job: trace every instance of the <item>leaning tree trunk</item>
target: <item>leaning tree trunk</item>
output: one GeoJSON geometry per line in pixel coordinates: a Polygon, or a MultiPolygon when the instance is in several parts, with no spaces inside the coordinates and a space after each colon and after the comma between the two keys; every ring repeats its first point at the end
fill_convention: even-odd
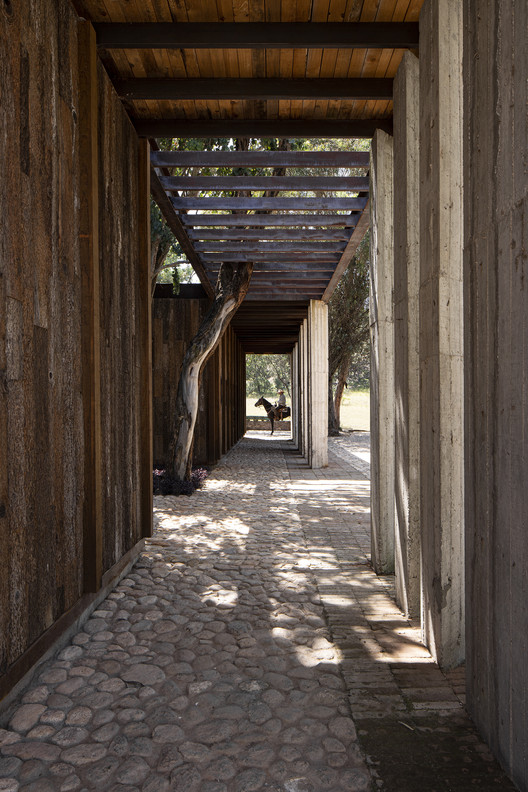
{"type": "Polygon", "coordinates": [[[338,371],[336,391],[334,397],[334,409],[337,423],[340,427],[340,410],[343,393],[346,386],[349,370],[350,369],[351,355],[346,355],[341,364],[338,371]]]}
{"type": "Polygon", "coordinates": [[[172,472],[175,478],[182,480],[190,477],[193,439],[198,406],[199,389],[203,367],[218,345],[232,317],[247,293],[253,268],[252,264],[233,265],[225,263],[221,265],[215,290],[214,300],[210,310],[202,322],[184,357],[177,391],[174,433],[170,457],[172,472]]]}
{"type": "Polygon", "coordinates": [[[329,377],[328,386],[328,435],[332,437],[334,436],[338,436],[340,431],[339,421],[336,417],[334,406],[333,392],[332,385],[332,379],[333,378],[329,377]]]}

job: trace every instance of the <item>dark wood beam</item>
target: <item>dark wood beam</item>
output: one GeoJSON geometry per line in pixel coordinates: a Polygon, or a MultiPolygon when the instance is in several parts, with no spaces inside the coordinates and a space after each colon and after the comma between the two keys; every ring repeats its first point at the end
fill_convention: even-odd
{"type": "Polygon", "coordinates": [[[303,177],[278,177],[270,176],[260,177],[242,176],[224,177],[212,175],[195,177],[187,176],[166,178],[161,180],[166,191],[173,192],[184,190],[217,191],[231,191],[235,190],[264,191],[268,190],[289,191],[341,191],[346,192],[369,191],[369,177],[319,177],[315,176],[303,177]]]}
{"type": "Polygon", "coordinates": [[[293,214],[275,215],[236,215],[232,214],[226,215],[182,215],[181,220],[186,227],[213,226],[240,227],[244,229],[251,226],[255,228],[268,226],[281,228],[286,227],[354,227],[360,216],[360,212],[336,215],[293,214]]]}
{"type": "Polygon", "coordinates": [[[319,299],[323,292],[323,288],[307,289],[300,288],[298,289],[293,289],[275,288],[267,290],[253,290],[251,285],[249,291],[245,298],[245,302],[254,300],[261,301],[265,298],[265,300],[274,303],[278,301],[289,301],[297,299],[319,299]]]}
{"type": "Polygon", "coordinates": [[[95,23],[98,47],[109,49],[113,48],[126,49],[228,49],[237,48],[250,49],[273,48],[362,48],[417,49],[419,44],[419,23],[317,23],[276,23],[95,23]]]}
{"type": "Polygon", "coordinates": [[[188,230],[188,236],[191,241],[206,240],[220,241],[222,240],[246,243],[256,240],[312,241],[348,241],[350,234],[346,229],[292,229],[276,228],[274,229],[208,229],[188,230]]]}
{"type": "Polygon", "coordinates": [[[236,242],[198,242],[193,245],[197,252],[217,252],[221,253],[228,252],[239,252],[241,249],[249,255],[253,252],[266,253],[305,252],[331,251],[336,253],[340,253],[344,250],[345,245],[336,243],[320,241],[310,242],[287,241],[248,243],[244,246],[236,242]]]}
{"type": "Polygon", "coordinates": [[[151,155],[151,163],[156,167],[224,167],[275,168],[280,167],[315,168],[319,167],[330,168],[368,168],[370,164],[370,153],[366,151],[357,152],[353,151],[308,152],[304,151],[274,151],[263,150],[259,151],[153,151],[151,155]]]}
{"type": "Polygon", "coordinates": [[[146,100],[158,101],[211,100],[311,100],[315,99],[378,100],[393,100],[393,80],[389,78],[353,78],[281,79],[265,77],[263,78],[190,78],[167,79],[151,78],[119,79],[114,80],[114,87],[121,98],[129,101],[146,100]]]}
{"type": "Polygon", "coordinates": [[[355,254],[370,225],[370,201],[366,206],[359,221],[356,226],[337,266],[335,272],[326,288],[324,293],[321,299],[325,302],[329,301],[343,273],[355,254]]]}
{"type": "MultiPolygon", "coordinates": [[[[253,273],[253,278],[259,273],[264,273],[268,276],[273,273],[287,273],[301,278],[304,274],[309,275],[315,272],[323,272],[332,276],[335,269],[335,262],[326,263],[314,260],[307,260],[284,263],[274,261],[270,262],[266,261],[255,262],[253,273]]],[[[220,263],[207,265],[207,273],[213,275],[218,273],[219,269],[220,263]]]]}
{"type": "Polygon", "coordinates": [[[199,278],[208,296],[212,298],[214,295],[214,289],[210,282],[200,259],[195,252],[192,244],[187,235],[186,230],[161,184],[154,168],[151,168],[151,195],[158,205],[170,229],[178,240],[183,251],[199,278]]]}
{"type": "MultiPolygon", "coordinates": [[[[230,253],[205,253],[200,255],[201,262],[205,265],[217,262],[246,262],[267,260],[271,265],[276,262],[278,255],[270,252],[248,251],[247,250],[230,253]]],[[[335,262],[336,265],[341,257],[341,251],[327,252],[312,253],[308,252],[300,253],[285,253],[280,256],[281,262],[302,262],[306,261],[335,262]]]]}
{"type": "Polygon", "coordinates": [[[392,135],[393,131],[392,118],[368,119],[334,119],[330,118],[316,119],[292,119],[288,118],[268,119],[216,119],[150,118],[146,119],[132,118],[138,136],[157,138],[177,138],[249,137],[312,138],[372,138],[376,130],[380,129],[392,135]]]}
{"type": "Polygon", "coordinates": [[[300,211],[309,210],[332,211],[337,210],[362,211],[366,202],[366,198],[329,198],[325,197],[315,198],[230,198],[217,197],[211,198],[177,197],[172,199],[172,203],[175,209],[182,210],[223,210],[252,211],[266,210],[270,211],[287,210],[300,211]]]}

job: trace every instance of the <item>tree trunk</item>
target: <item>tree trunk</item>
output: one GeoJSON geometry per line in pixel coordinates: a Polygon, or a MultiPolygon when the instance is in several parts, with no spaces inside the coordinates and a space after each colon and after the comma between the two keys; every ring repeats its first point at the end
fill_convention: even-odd
{"type": "Polygon", "coordinates": [[[170,456],[172,472],[176,479],[183,480],[190,477],[192,448],[198,405],[199,389],[203,367],[218,345],[232,317],[247,293],[253,268],[252,264],[235,265],[223,263],[220,269],[216,286],[214,300],[210,310],[200,326],[185,355],[181,370],[176,399],[176,410],[173,442],[170,456]]]}
{"type": "Polygon", "coordinates": [[[328,434],[330,437],[339,435],[340,428],[339,426],[339,422],[336,417],[334,406],[334,402],[332,388],[332,379],[333,378],[329,377],[328,384],[328,434]]]}
{"type": "Polygon", "coordinates": [[[340,428],[340,408],[344,389],[346,385],[351,359],[351,355],[347,354],[342,361],[338,371],[337,385],[334,398],[334,410],[338,427],[340,428]]]}

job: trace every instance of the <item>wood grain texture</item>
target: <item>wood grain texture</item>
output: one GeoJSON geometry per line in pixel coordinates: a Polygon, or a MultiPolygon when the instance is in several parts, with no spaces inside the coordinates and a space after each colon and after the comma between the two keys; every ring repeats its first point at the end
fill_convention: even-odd
{"type": "Polygon", "coordinates": [[[17,2],[10,16],[0,12],[0,92],[2,96],[0,131],[4,145],[0,167],[1,248],[0,279],[0,471],[0,673],[4,672],[82,593],[82,539],[83,429],[80,349],[81,317],[79,250],[77,240],[79,228],[77,57],[75,16],[68,4],[38,5],[17,2]],[[64,53],[58,67],[58,51],[64,53]]]}
{"type": "Polygon", "coordinates": [[[141,392],[139,384],[142,359],[141,344],[140,315],[145,294],[139,277],[140,267],[137,234],[139,219],[139,175],[138,171],[139,151],[138,139],[114,91],[106,78],[103,67],[99,63],[99,135],[100,169],[99,203],[100,207],[100,244],[101,386],[102,392],[101,403],[103,447],[102,472],[104,485],[103,502],[104,546],[103,555],[103,570],[108,569],[141,538],[141,445],[140,440],[141,392]]]}

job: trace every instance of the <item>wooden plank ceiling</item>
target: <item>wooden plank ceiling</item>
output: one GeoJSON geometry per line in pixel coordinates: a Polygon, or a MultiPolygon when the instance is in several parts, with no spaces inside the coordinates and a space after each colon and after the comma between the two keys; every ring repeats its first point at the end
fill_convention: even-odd
{"type": "Polygon", "coordinates": [[[96,27],[99,55],[139,134],[152,139],[152,193],[210,296],[221,261],[254,262],[254,272],[247,300],[253,304],[253,316],[263,323],[259,330],[241,310],[235,325],[247,348],[292,347],[309,298],[327,300],[368,227],[368,153],[351,152],[312,153],[292,151],[170,152],[158,150],[158,138],[326,138],[371,137],[377,128],[392,131],[392,82],[405,49],[418,50],[418,19],[422,0],[137,0],[72,0],[78,12],[96,27]]]}

